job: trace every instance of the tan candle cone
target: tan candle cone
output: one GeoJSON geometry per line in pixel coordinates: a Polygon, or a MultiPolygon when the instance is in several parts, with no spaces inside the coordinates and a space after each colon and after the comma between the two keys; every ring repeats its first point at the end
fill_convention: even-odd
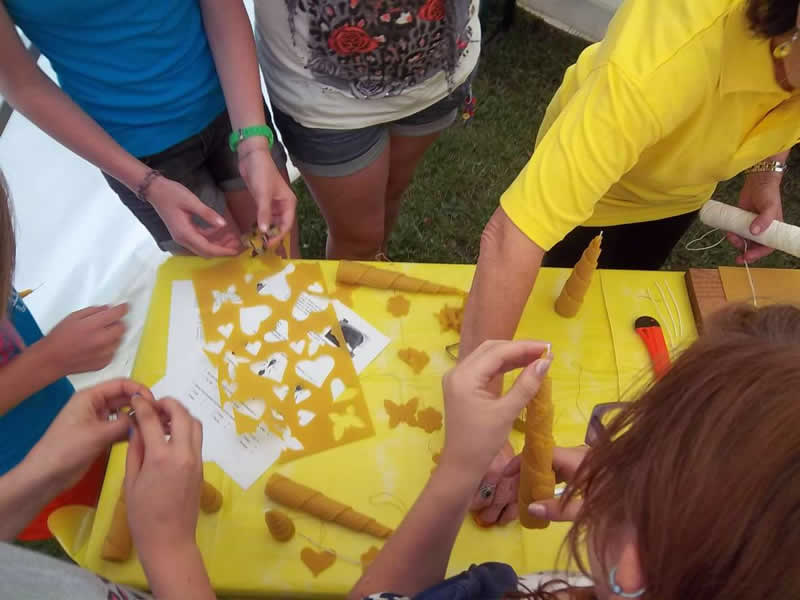
{"type": "Polygon", "coordinates": [[[352,530],[369,534],[379,538],[389,537],[393,531],[389,528],[382,525],[373,519],[356,511],[351,508],[328,497],[318,491],[293,481],[279,474],[273,474],[267,482],[265,492],[270,499],[285,506],[308,513],[322,520],[335,523],[352,530]]]}
{"type": "Polygon", "coordinates": [[[401,273],[374,267],[357,262],[341,261],[337,271],[337,282],[381,289],[388,289],[416,293],[451,295],[467,295],[464,291],[456,288],[442,285],[426,280],[407,276],[401,273]]]}
{"type": "Polygon", "coordinates": [[[531,502],[552,498],[554,494],[555,476],[552,466],[554,445],[553,426],[552,382],[550,378],[544,378],[538,393],[528,404],[525,422],[525,441],[521,460],[519,494],[518,494],[520,521],[523,527],[531,529],[543,529],[549,525],[549,521],[537,518],[529,514],[527,507],[531,502]]]}
{"type": "Polygon", "coordinates": [[[578,312],[583,302],[586,293],[591,283],[592,277],[597,267],[599,257],[601,252],[602,233],[592,240],[590,244],[584,251],[581,258],[575,266],[564,286],[555,304],[555,309],[558,314],[564,317],[574,317],[578,312]]]}
{"type": "Polygon", "coordinates": [[[130,556],[132,548],[132,541],[127,519],[127,515],[126,504],[123,491],[121,493],[113,512],[110,526],[102,547],[101,556],[104,560],[116,562],[125,562],[130,556]]]}

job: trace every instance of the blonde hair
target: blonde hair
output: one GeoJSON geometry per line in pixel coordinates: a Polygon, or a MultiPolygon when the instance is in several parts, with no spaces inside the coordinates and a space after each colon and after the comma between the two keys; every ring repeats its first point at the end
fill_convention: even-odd
{"type": "Polygon", "coordinates": [[[7,182],[1,169],[0,172],[0,237],[0,273],[0,307],[4,317],[7,311],[7,305],[11,296],[16,250],[13,226],[13,215],[10,204],[10,195],[7,182]]]}

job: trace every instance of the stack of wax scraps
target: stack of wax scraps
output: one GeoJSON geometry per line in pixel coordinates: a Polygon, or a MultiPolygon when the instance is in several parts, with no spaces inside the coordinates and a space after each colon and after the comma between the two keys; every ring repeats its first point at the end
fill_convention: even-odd
{"type": "Polygon", "coordinates": [[[362,532],[380,538],[387,538],[393,533],[391,529],[341,503],[330,498],[318,491],[293,481],[279,474],[273,474],[267,482],[265,490],[266,496],[273,501],[288,507],[308,513],[324,521],[335,523],[357,532],[362,532]]]}
{"type": "Polygon", "coordinates": [[[463,319],[464,307],[453,307],[446,304],[436,316],[439,321],[442,333],[451,330],[457,333],[460,333],[463,319]]]}
{"type": "Polygon", "coordinates": [[[525,441],[521,459],[518,499],[520,510],[520,521],[523,527],[530,529],[543,529],[549,525],[549,521],[536,518],[530,514],[526,507],[533,502],[552,498],[554,494],[555,476],[552,466],[554,449],[553,426],[554,409],[552,401],[552,379],[544,378],[536,395],[528,404],[525,422],[525,441]]]}
{"type": "Polygon", "coordinates": [[[602,234],[595,237],[583,253],[581,258],[575,266],[564,286],[555,304],[555,311],[560,315],[567,318],[574,317],[578,312],[583,302],[586,293],[591,283],[593,275],[596,269],[601,251],[602,234]]]}
{"type": "Polygon", "coordinates": [[[257,224],[254,224],[249,233],[242,234],[240,239],[244,247],[250,251],[252,257],[263,255],[269,250],[269,239],[279,234],[280,232],[279,228],[273,225],[269,229],[266,233],[261,232],[258,228],[257,224]]]}
{"type": "Polygon", "coordinates": [[[398,358],[410,366],[414,373],[418,375],[425,367],[429,363],[430,359],[426,352],[417,350],[413,348],[409,348],[405,349],[398,350],[398,358]]]}
{"type": "Polygon", "coordinates": [[[290,541],[293,537],[295,533],[294,523],[284,512],[276,510],[269,510],[265,515],[265,521],[270,533],[275,540],[284,543],[290,541]]]}
{"type": "Polygon", "coordinates": [[[360,263],[345,261],[341,261],[338,268],[336,278],[339,283],[368,287],[416,293],[466,296],[464,291],[456,288],[442,285],[426,280],[407,276],[401,273],[374,267],[360,263]]]}
{"type": "Polygon", "coordinates": [[[102,547],[101,556],[104,560],[116,562],[124,562],[130,557],[132,546],[132,541],[127,518],[127,514],[126,503],[123,490],[121,492],[113,512],[110,526],[102,547]]]}

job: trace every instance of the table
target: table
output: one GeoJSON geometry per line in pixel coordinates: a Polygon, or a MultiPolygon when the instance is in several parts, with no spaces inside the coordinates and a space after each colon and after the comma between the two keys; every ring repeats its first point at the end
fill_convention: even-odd
{"type": "MultiPolygon", "coordinates": [[[[250,489],[244,492],[213,464],[206,465],[206,478],[221,490],[225,499],[220,513],[200,516],[197,538],[215,589],[221,594],[275,597],[330,598],[343,596],[361,574],[360,556],[379,541],[290,511],[300,535],[284,546],[273,541],[264,526],[263,514],[271,505],[262,492],[266,479],[274,470],[315,487],[392,527],[397,526],[425,483],[444,440],[443,430],[430,434],[403,425],[390,430],[383,399],[402,402],[419,395],[423,405],[442,409],[441,376],[454,364],[444,347],[457,341],[455,332],[440,333],[436,314],[444,304],[457,302],[453,297],[407,294],[412,303],[410,315],[398,320],[386,311],[386,301],[393,292],[360,288],[353,293],[353,308],[393,341],[360,377],[377,433],[372,438],[274,467],[250,489]],[[302,547],[311,546],[308,539],[337,551],[339,559],[315,579],[298,558],[302,547]],[[410,346],[428,351],[431,362],[418,377],[396,357],[398,349],[410,346]]],[[[555,357],[552,369],[556,443],[566,445],[582,443],[592,406],[632,395],[650,379],[649,358],[632,325],[635,318],[647,313],[662,322],[669,347],[678,348],[694,339],[696,332],[682,273],[601,271],[596,275],[578,317],[567,320],[555,315],[552,305],[570,271],[543,268],[524,314],[517,336],[551,341],[555,357]]],[[[51,517],[51,528],[69,555],[79,564],[117,582],[145,587],[146,583],[138,560],[117,564],[100,560],[100,550],[124,474],[125,443],[114,447],[98,508],[65,507],[51,517]]],[[[455,574],[474,564],[491,560],[509,562],[520,574],[553,568],[567,526],[555,523],[545,531],[524,531],[518,524],[483,530],[467,518],[457,539],[448,573],[455,574]]],[[[132,377],[151,386],[164,372],[171,281],[188,278],[192,270],[210,264],[198,258],[174,257],[161,266],[132,377]]],[[[474,270],[473,266],[395,264],[382,266],[468,290],[474,270]]],[[[336,263],[321,262],[328,285],[334,287],[336,263]]],[[[519,450],[523,437],[515,431],[511,441],[519,450]]]]}

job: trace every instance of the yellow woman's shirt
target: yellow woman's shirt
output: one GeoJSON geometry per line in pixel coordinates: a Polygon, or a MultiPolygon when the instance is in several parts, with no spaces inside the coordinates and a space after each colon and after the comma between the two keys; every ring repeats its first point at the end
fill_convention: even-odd
{"type": "Polygon", "coordinates": [[[711,196],[718,182],[732,177],[761,160],[792,147],[800,137],[800,98],[781,89],[774,79],[769,40],[757,38],[750,32],[742,0],[626,0],[613,20],[605,40],[587,48],[565,74],[564,80],[548,108],[530,161],[502,197],[501,204],[508,217],[535,243],[547,251],[577,225],[607,226],[666,218],[696,210],[711,196]]]}

